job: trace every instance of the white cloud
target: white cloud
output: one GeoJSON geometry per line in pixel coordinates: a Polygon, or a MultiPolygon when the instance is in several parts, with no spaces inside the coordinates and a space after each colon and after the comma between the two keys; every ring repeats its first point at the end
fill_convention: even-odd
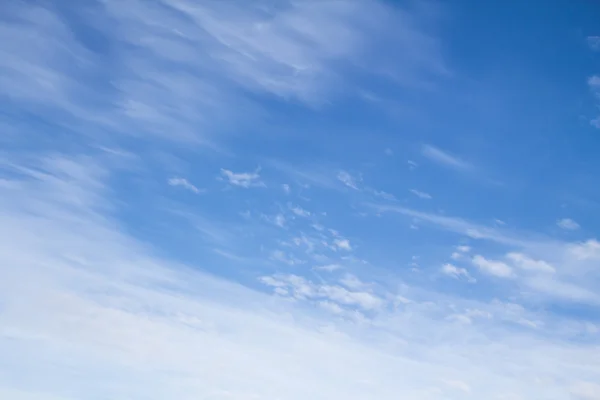
{"type": "Polygon", "coordinates": [[[569,218],[564,218],[557,221],[557,225],[561,228],[567,230],[576,230],[580,228],[579,224],[573,220],[569,218]]]}
{"type": "Polygon", "coordinates": [[[311,213],[301,207],[297,206],[293,206],[292,208],[291,206],[291,211],[296,215],[302,217],[307,218],[311,216],[311,213]]]}
{"type": "Polygon", "coordinates": [[[460,218],[424,212],[396,205],[369,204],[371,207],[380,212],[391,212],[400,214],[422,221],[430,222],[429,223],[449,231],[461,234],[477,239],[484,239],[507,245],[522,247],[535,244],[535,242],[526,238],[521,235],[511,234],[498,228],[493,228],[482,225],[476,224],[460,218]]]}
{"type": "Polygon", "coordinates": [[[290,254],[286,254],[284,251],[280,250],[275,250],[271,252],[270,257],[271,260],[276,261],[287,264],[291,266],[300,264],[304,263],[303,261],[290,254]]]}
{"type": "Polygon", "coordinates": [[[316,270],[324,271],[329,272],[333,272],[342,268],[342,266],[338,264],[327,264],[329,265],[320,266],[313,268],[316,270]]]}
{"type": "Polygon", "coordinates": [[[190,183],[187,179],[183,178],[181,178],[173,177],[168,180],[168,184],[172,186],[177,186],[182,187],[197,194],[204,192],[204,190],[200,189],[194,185],[190,183]]]}
{"type": "Polygon", "coordinates": [[[375,196],[389,201],[396,201],[396,197],[392,194],[384,191],[371,188],[366,188],[364,189],[371,193],[375,196]]]}
{"type": "Polygon", "coordinates": [[[471,390],[470,386],[466,383],[462,381],[458,380],[453,380],[445,379],[441,381],[448,386],[466,393],[470,393],[472,391],[471,390]]]}
{"type": "Polygon", "coordinates": [[[326,285],[319,288],[319,293],[324,296],[340,304],[352,306],[357,306],[364,310],[374,310],[380,308],[383,304],[383,300],[372,294],[367,292],[348,290],[342,287],[333,285],[326,285]]]}
{"type": "Polygon", "coordinates": [[[340,306],[336,303],[329,301],[320,301],[319,300],[318,305],[329,312],[338,315],[344,314],[345,310],[340,306]]]}
{"type": "Polygon", "coordinates": [[[363,282],[358,278],[354,275],[350,274],[345,274],[340,280],[341,284],[349,289],[354,290],[359,290],[368,287],[368,285],[363,282]]]}
{"type": "Polygon", "coordinates": [[[349,278],[346,283],[348,283],[355,287],[348,289],[337,285],[323,284],[317,284],[297,275],[278,275],[274,277],[262,277],[261,280],[264,284],[277,288],[287,288],[296,299],[310,299],[321,303],[324,299],[328,302],[336,303],[338,307],[345,306],[356,306],[363,310],[374,310],[380,308],[384,303],[382,299],[366,291],[360,291],[361,287],[356,286],[358,280],[349,278]]]}
{"type": "Polygon", "coordinates": [[[274,218],[273,220],[274,224],[278,226],[283,228],[284,227],[286,222],[285,217],[281,214],[277,214],[274,218]]]}
{"type": "Polygon", "coordinates": [[[467,170],[472,168],[472,165],[464,161],[459,158],[448,153],[436,147],[429,145],[424,145],[422,149],[422,154],[430,160],[443,165],[456,169],[463,170],[467,170]]]}
{"type": "Polygon", "coordinates": [[[418,164],[415,162],[411,160],[408,160],[407,163],[409,167],[409,171],[410,170],[412,171],[418,167],[418,164]]]}
{"type": "MultiPolygon", "coordinates": [[[[591,91],[598,101],[599,99],[600,101],[600,76],[596,75],[594,75],[589,78],[588,79],[588,85],[591,91]]],[[[600,129],[600,116],[598,116],[593,119],[590,122],[593,126],[600,129]]]]}
{"type": "Polygon", "coordinates": [[[337,175],[337,179],[343,183],[345,185],[355,190],[359,190],[357,184],[356,179],[349,174],[348,172],[344,171],[339,171],[337,175]]]}
{"type": "Polygon", "coordinates": [[[348,239],[339,239],[339,238],[334,240],[334,244],[337,248],[342,250],[351,251],[352,249],[352,247],[348,239]]]}
{"type": "Polygon", "coordinates": [[[579,381],[572,385],[570,392],[578,400],[600,400],[600,384],[592,382],[579,381]]]}
{"type": "Polygon", "coordinates": [[[461,252],[462,253],[467,253],[471,251],[471,248],[468,246],[464,245],[460,245],[456,247],[457,251],[461,252]]]}
{"type": "Polygon", "coordinates": [[[600,36],[588,36],[587,38],[587,42],[591,50],[596,51],[600,51],[600,36]]]}
{"type": "MultiPolygon", "coordinates": [[[[439,42],[429,30],[433,12],[407,10],[378,1],[282,1],[275,4],[265,0],[205,3],[189,0],[130,1],[106,0],[96,9],[93,17],[80,22],[92,29],[100,40],[93,45],[111,49],[110,69],[104,52],[87,46],[70,27],[70,13],[38,3],[32,6],[16,2],[3,11],[12,23],[2,23],[0,46],[2,70],[0,81],[2,96],[23,110],[59,120],[61,126],[80,127],[82,123],[89,123],[86,129],[71,129],[90,138],[117,133],[131,137],[183,141],[223,151],[217,142],[240,126],[252,123],[266,114],[255,100],[241,93],[251,91],[269,95],[285,101],[296,101],[313,107],[326,104],[333,97],[349,88],[359,91],[364,84],[345,72],[351,69],[382,77],[391,84],[417,88],[447,75],[439,42]],[[390,54],[387,50],[393,44],[399,53],[390,54]],[[109,86],[115,90],[103,90],[109,86]]],[[[84,5],[77,3],[71,12],[87,12],[84,5]]]]}
{"type": "MultiPolygon", "coordinates": [[[[598,381],[598,371],[589,368],[598,360],[598,348],[580,340],[566,344],[552,328],[540,335],[508,329],[492,320],[489,331],[484,325],[456,326],[445,321],[450,302],[459,314],[465,307],[461,299],[439,299],[439,293],[419,302],[419,291],[390,277],[388,289],[358,290],[358,276],[339,287],[336,274],[319,277],[318,283],[299,276],[262,278],[279,297],[275,298],[200,271],[233,276],[243,283],[267,263],[263,257],[243,272],[231,270],[232,252],[215,251],[225,259],[202,258],[203,240],[191,254],[177,254],[179,259],[191,259],[194,265],[186,266],[164,258],[173,252],[135,239],[115,211],[127,199],[129,208],[173,231],[177,241],[196,232],[172,224],[175,220],[152,209],[152,205],[130,199],[109,184],[109,164],[89,157],[71,158],[34,154],[30,165],[3,175],[0,190],[0,398],[44,400],[95,397],[101,398],[256,399],[438,399],[458,397],[450,388],[438,385],[441,377],[468,384],[473,398],[503,397],[509,391],[527,398],[570,398],[572,380],[598,381]],[[395,292],[417,291],[414,302],[395,292]],[[323,317],[320,308],[338,315],[323,317]],[[535,378],[542,378],[546,384],[535,386],[535,378]]],[[[427,75],[442,74],[436,40],[421,31],[413,13],[373,1],[321,1],[267,2],[127,1],[107,0],[94,9],[96,40],[80,41],[67,16],[57,14],[61,8],[11,2],[3,7],[8,19],[0,24],[0,49],[2,99],[19,106],[20,115],[51,116],[61,132],[84,132],[91,137],[106,130],[142,138],[155,137],[191,140],[213,146],[211,140],[230,130],[230,120],[247,121],[255,110],[244,101],[239,87],[312,105],[328,99],[345,77],[335,66],[348,62],[355,69],[375,66],[405,85],[420,81],[420,71],[427,75]],[[112,68],[107,68],[100,51],[87,50],[87,45],[110,48],[112,68]],[[394,59],[380,59],[373,43],[394,59]],[[94,90],[110,81],[111,91],[94,90]],[[93,84],[87,86],[85,76],[94,76],[93,84]]],[[[250,239],[236,226],[227,229],[196,217],[194,228],[230,247],[250,239]]],[[[222,176],[234,186],[249,187],[265,185],[247,173],[229,173],[222,176]]],[[[459,231],[470,223],[430,216],[429,221],[459,231]]],[[[295,266],[304,261],[282,251],[272,253],[276,260],[295,266]]],[[[576,295],[573,286],[551,286],[546,288],[576,295]]],[[[87,24],[88,9],[69,9],[87,24]]],[[[498,238],[500,233],[483,231],[478,237],[498,238]]],[[[468,310],[460,315],[475,321],[475,312],[468,310]]],[[[246,246],[259,251],[260,238],[246,246]]]]}
{"type": "Polygon", "coordinates": [[[282,188],[284,192],[284,193],[289,194],[291,191],[290,185],[286,184],[282,184],[282,188]]]}
{"type": "Polygon", "coordinates": [[[452,277],[456,279],[460,278],[461,276],[465,278],[470,282],[474,283],[476,280],[470,276],[470,275],[466,269],[457,267],[451,264],[447,263],[442,266],[441,271],[444,274],[452,277]]]}
{"type": "Polygon", "coordinates": [[[542,260],[535,260],[529,257],[524,254],[515,252],[510,252],[505,256],[512,261],[515,266],[524,270],[542,272],[551,273],[555,272],[555,268],[548,263],[542,260]]]}
{"type": "Polygon", "coordinates": [[[419,191],[414,189],[410,189],[409,191],[416,196],[422,199],[428,199],[426,200],[432,199],[432,196],[429,194],[425,192],[419,191]]]}
{"type": "Polygon", "coordinates": [[[574,244],[569,246],[569,250],[570,254],[574,256],[578,260],[584,261],[587,260],[596,260],[600,259],[600,242],[595,239],[590,239],[582,243],[574,244]]]}
{"type": "Polygon", "coordinates": [[[531,288],[544,295],[552,299],[556,299],[565,300],[574,303],[580,303],[597,306],[600,305],[600,297],[594,289],[590,290],[580,285],[565,281],[558,280],[552,277],[544,276],[537,276],[527,280],[525,283],[531,288]]]}
{"type": "Polygon", "coordinates": [[[265,185],[260,179],[258,172],[253,172],[235,173],[230,170],[225,169],[221,169],[221,175],[232,185],[241,187],[245,188],[256,187],[264,187],[265,185]]]}
{"type": "Polygon", "coordinates": [[[600,94],[600,76],[598,75],[594,75],[588,78],[588,85],[592,91],[596,94],[600,94]]]}
{"type": "MultiPolygon", "coordinates": [[[[517,393],[524,398],[589,399],[595,388],[581,383],[583,370],[589,382],[598,382],[598,372],[589,368],[599,357],[597,348],[582,341],[571,343],[546,339],[555,333],[552,329],[539,336],[529,332],[513,332],[496,323],[490,333],[483,324],[455,324],[437,315],[448,302],[426,295],[427,304],[403,300],[404,296],[352,291],[329,282],[316,283],[302,277],[287,275],[268,276],[260,279],[278,294],[274,299],[245,287],[154,256],[156,252],[122,232],[110,217],[100,212],[107,204],[106,171],[86,159],[79,162],[54,159],[33,179],[11,179],[12,185],[0,185],[0,235],[11,240],[0,240],[0,351],[3,357],[0,374],[11,379],[0,379],[0,398],[47,400],[87,397],[91,391],[104,398],[141,398],[218,399],[279,398],[289,400],[342,398],[352,400],[373,397],[380,399],[414,398],[435,400],[456,397],[455,390],[464,391],[467,385],[473,398],[507,398],[508,393],[517,393]],[[289,303],[289,296],[296,301],[305,301],[337,318],[325,317],[289,303]],[[352,312],[376,313],[372,320],[352,312]],[[514,374],[514,365],[520,365],[519,374],[514,374]]],[[[495,322],[473,307],[461,313],[468,318],[495,322]]]]}
{"type": "Polygon", "coordinates": [[[509,278],[514,276],[512,268],[505,263],[499,261],[493,260],[489,260],[480,255],[475,255],[472,259],[473,264],[480,268],[483,272],[502,278],[509,278]]]}

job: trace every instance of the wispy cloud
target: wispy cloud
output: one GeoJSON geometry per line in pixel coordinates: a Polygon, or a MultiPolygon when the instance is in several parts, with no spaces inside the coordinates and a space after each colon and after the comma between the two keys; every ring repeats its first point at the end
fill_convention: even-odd
{"type": "Polygon", "coordinates": [[[422,155],[432,161],[445,166],[456,169],[461,170],[468,170],[472,168],[471,164],[449,153],[431,145],[424,145],[422,148],[422,155]]]}
{"type": "Polygon", "coordinates": [[[12,22],[2,24],[0,35],[17,39],[10,41],[2,40],[2,99],[12,101],[12,105],[38,114],[40,118],[53,118],[60,126],[79,127],[83,123],[91,123],[86,129],[73,131],[97,139],[115,133],[140,139],[158,138],[213,146],[242,121],[249,124],[264,115],[262,106],[242,92],[252,91],[286,101],[295,101],[312,107],[323,105],[340,93],[340,87],[361,87],[365,81],[358,82],[348,70],[359,70],[382,77],[393,84],[405,86],[428,84],[436,77],[446,76],[447,72],[437,38],[428,32],[428,17],[377,1],[340,2],[284,1],[277,5],[261,0],[256,4],[242,1],[207,3],[167,0],[150,3],[137,0],[125,3],[117,0],[93,1],[93,18],[85,5],[76,4],[70,13],[51,6],[13,3],[3,11],[12,22]],[[399,50],[400,64],[387,50],[392,43],[399,50]],[[79,34],[95,36],[94,45],[87,46],[79,34]],[[79,24],[83,32],[72,30],[71,24],[79,24]]]}
{"type": "MultiPolygon", "coordinates": [[[[394,194],[416,187],[416,162],[407,162],[401,142],[364,139],[368,146],[326,153],[315,135],[293,149],[285,134],[269,142],[259,137],[275,116],[296,127],[292,114],[314,123],[340,117],[337,108],[369,98],[386,108],[378,89],[410,99],[410,90],[433,87],[441,78],[450,76],[435,30],[448,27],[436,23],[444,10],[433,2],[405,5],[377,0],[209,1],[181,0],[92,0],[58,7],[58,2],[4,2],[0,22],[1,130],[12,132],[0,159],[0,398],[47,400],[85,397],[163,399],[388,399],[519,398],[586,399],[596,395],[599,326],[591,315],[563,316],[551,306],[576,301],[596,311],[600,244],[593,237],[572,243],[548,238],[545,234],[518,231],[519,217],[505,214],[510,226],[488,226],[473,220],[405,208],[390,194],[368,186],[358,171],[367,171],[394,194]],[[183,196],[164,196],[165,183],[198,194],[208,175],[229,189],[266,187],[262,190],[212,190],[198,203],[183,196]],[[378,212],[395,212],[408,220],[405,224],[374,224],[355,199],[387,200],[388,206],[372,206],[378,212]],[[264,164],[258,150],[287,161],[268,173],[218,167],[264,164]],[[130,171],[108,159],[107,145],[135,155],[130,171]],[[397,163],[407,180],[377,173],[397,163]],[[511,279],[482,279],[479,274],[503,277],[509,267],[511,279]],[[384,146],[393,146],[396,157],[384,157],[384,146]],[[200,154],[198,145],[211,146],[209,154],[200,154]],[[419,224],[420,232],[407,231],[407,224],[419,224]],[[173,171],[196,171],[185,178],[173,171]],[[444,265],[449,253],[457,260],[444,265]],[[465,242],[474,249],[453,246],[465,242]]],[[[480,168],[443,149],[425,145],[421,156],[442,166],[471,172],[480,168]]],[[[495,214],[483,203],[477,221],[491,221],[495,214]]],[[[432,179],[425,181],[437,198],[445,189],[432,179]]],[[[445,207],[461,213],[459,202],[445,207]]],[[[301,133],[315,132],[307,124],[301,133]]]]}
{"type": "Polygon", "coordinates": [[[415,189],[410,189],[409,191],[414,195],[422,199],[430,200],[432,197],[431,195],[425,192],[420,191],[415,189]]]}
{"type": "Polygon", "coordinates": [[[380,212],[389,212],[401,214],[411,218],[426,222],[443,229],[461,234],[474,239],[482,239],[489,240],[500,243],[520,247],[531,245],[535,245],[535,241],[517,234],[511,233],[501,229],[473,223],[458,217],[453,217],[432,213],[424,212],[396,205],[369,204],[370,207],[380,212]]]}
{"type": "Polygon", "coordinates": [[[284,215],[280,213],[273,216],[263,215],[263,218],[267,221],[281,228],[285,228],[286,224],[286,219],[284,215]]]}
{"type": "Polygon", "coordinates": [[[339,171],[337,175],[337,179],[345,185],[355,190],[359,190],[358,186],[357,185],[357,179],[352,176],[351,174],[346,171],[339,171]]]}
{"type": "Polygon", "coordinates": [[[194,193],[199,194],[205,191],[201,189],[190,183],[187,179],[183,178],[173,177],[168,180],[168,184],[172,186],[176,186],[184,188],[194,193]]]}
{"type": "Polygon", "coordinates": [[[551,265],[545,261],[541,260],[536,260],[531,258],[524,254],[515,252],[511,252],[506,255],[507,259],[511,260],[515,266],[524,270],[551,273],[555,272],[555,268],[551,265]]]}
{"type": "Polygon", "coordinates": [[[349,240],[347,239],[336,238],[334,241],[334,245],[339,249],[347,251],[351,251],[352,249],[352,247],[349,240]]]}
{"type": "MultiPolygon", "coordinates": [[[[295,275],[280,275],[272,277],[262,277],[261,280],[264,284],[277,288],[283,288],[294,298],[303,300],[308,299],[313,300],[327,300],[337,305],[341,309],[344,307],[357,307],[363,310],[372,310],[380,308],[385,303],[382,299],[366,291],[355,290],[360,288],[352,284],[350,290],[341,286],[325,284],[322,285],[309,281],[302,277],[295,275]]],[[[356,283],[355,280],[350,283],[356,283]]]]}
{"type": "MultiPolygon", "coordinates": [[[[592,93],[596,99],[596,101],[600,101],[600,76],[598,75],[594,75],[590,77],[589,77],[587,82],[590,89],[592,93]]],[[[590,121],[591,125],[595,127],[600,129],[600,116],[597,116],[590,121]]]]}
{"type": "Polygon", "coordinates": [[[580,228],[579,224],[573,220],[569,218],[564,218],[557,221],[557,226],[565,230],[576,230],[580,228]]]}
{"type": "Polygon", "coordinates": [[[454,265],[446,263],[442,266],[441,271],[443,274],[447,275],[456,279],[463,277],[468,281],[472,283],[476,283],[476,280],[470,276],[469,272],[464,268],[457,267],[454,265]]]}
{"type": "Polygon", "coordinates": [[[311,213],[308,211],[299,206],[291,206],[290,209],[294,214],[300,217],[302,217],[307,218],[311,216],[311,213]]]}
{"type": "Polygon", "coordinates": [[[330,272],[336,271],[337,270],[342,269],[342,266],[338,264],[329,264],[322,266],[314,267],[315,270],[330,272]]]}
{"type": "Polygon", "coordinates": [[[249,172],[235,173],[230,170],[225,169],[221,169],[221,174],[222,178],[226,179],[231,185],[237,186],[245,188],[256,187],[264,187],[265,185],[260,179],[258,171],[253,172],[249,172]]]}
{"type": "Polygon", "coordinates": [[[587,38],[587,42],[591,50],[596,51],[600,51],[600,36],[588,36],[587,38]]]}
{"type": "Polygon", "coordinates": [[[475,255],[472,260],[473,264],[480,268],[484,272],[491,275],[502,278],[510,278],[514,276],[513,270],[510,266],[503,262],[495,260],[490,260],[480,255],[475,255]]]}
{"type": "Polygon", "coordinates": [[[445,398],[468,388],[473,395],[518,393],[528,397],[550,396],[554,393],[585,393],[598,376],[592,370],[583,380],[580,372],[594,363],[598,356],[592,346],[544,340],[530,332],[513,332],[502,325],[503,318],[523,319],[524,310],[497,304],[447,308],[448,301],[425,295],[427,302],[409,301],[399,293],[364,287],[361,279],[345,279],[346,287],[333,281],[315,281],[293,274],[266,275],[260,280],[277,294],[275,298],[157,257],[147,247],[119,230],[110,217],[99,212],[107,201],[106,171],[87,160],[80,162],[57,158],[36,172],[37,179],[6,177],[15,184],[0,186],[0,233],[12,240],[0,242],[1,347],[4,360],[10,360],[10,372],[22,378],[1,381],[0,394],[5,397],[50,399],[70,396],[84,397],[92,390],[106,397],[164,398],[176,394],[183,400],[227,395],[236,398],[280,396],[293,400],[307,398],[316,388],[323,399],[339,396],[352,400],[374,395],[382,399],[404,398],[445,398]],[[294,307],[289,301],[310,304],[328,316],[294,307]],[[315,371],[315,359],[327,360],[327,365],[315,371]],[[531,387],[536,377],[552,384],[531,387]],[[72,372],[85,377],[86,385],[79,385],[72,372]],[[471,323],[461,323],[450,316],[463,315],[471,323]],[[411,344],[411,353],[397,348],[403,343],[411,344]],[[514,363],[523,367],[523,373],[514,374],[514,363]],[[446,335],[427,335],[436,329],[445,331],[446,335]],[[440,377],[450,383],[439,386],[440,377]],[[201,357],[211,368],[197,362],[201,357]],[[485,326],[493,324],[493,335],[485,326]],[[308,391],[305,382],[313,382],[308,391]]]}

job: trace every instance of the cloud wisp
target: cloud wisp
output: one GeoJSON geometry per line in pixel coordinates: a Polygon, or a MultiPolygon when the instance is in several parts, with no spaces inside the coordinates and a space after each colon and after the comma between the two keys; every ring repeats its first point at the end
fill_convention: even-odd
{"type": "Polygon", "coordinates": [[[200,194],[204,192],[206,190],[201,189],[194,185],[190,183],[187,179],[178,177],[173,177],[168,180],[168,184],[171,186],[176,186],[181,187],[190,191],[196,194],[200,194]]]}
{"type": "Polygon", "coordinates": [[[422,155],[434,162],[447,167],[455,169],[465,171],[470,170],[474,167],[471,164],[449,153],[431,145],[424,145],[422,148],[422,155]]]}

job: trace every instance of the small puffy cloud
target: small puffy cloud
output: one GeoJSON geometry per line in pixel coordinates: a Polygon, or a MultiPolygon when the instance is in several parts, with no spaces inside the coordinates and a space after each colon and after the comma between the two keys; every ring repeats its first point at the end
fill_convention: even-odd
{"type": "Polygon", "coordinates": [[[428,199],[426,200],[432,199],[432,196],[429,194],[425,192],[420,191],[415,189],[410,189],[409,191],[414,195],[422,199],[428,199]]]}
{"type": "Polygon", "coordinates": [[[457,267],[451,264],[447,263],[442,266],[441,271],[444,274],[448,276],[452,277],[456,279],[463,277],[469,281],[474,283],[476,280],[470,276],[470,275],[466,269],[457,267]]]}
{"type": "Polygon", "coordinates": [[[357,184],[356,179],[353,177],[347,172],[342,170],[338,172],[337,179],[343,183],[345,185],[355,190],[359,190],[357,184]]]}
{"type": "Polygon", "coordinates": [[[284,227],[285,225],[285,217],[281,214],[279,214],[275,216],[273,221],[275,225],[279,226],[280,227],[284,227]]]}
{"type": "Polygon", "coordinates": [[[290,185],[288,184],[283,184],[281,185],[282,187],[282,191],[283,189],[284,193],[289,194],[291,191],[290,185]]]}
{"type": "Polygon", "coordinates": [[[204,192],[204,190],[200,189],[194,185],[192,184],[186,179],[185,178],[173,177],[168,180],[168,184],[171,186],[177,187],[181,187],[190,191],[197,194],[204,192]]]}
{"type": "Polygon", "coordinates": [[[568,230],[576,230],[580,228],[579,224],[573,220],[569,218],[564,218],[557,221],[557,227],[558,225],[561,229],[568,230]]]}
{"type": "Polygon", "coordinates": [[[461,252],[462,253],[467,253],[471,251],[471,246],[461,245],[456,247],[457,251],[461,252]]]}
{"type": "Polygon", "coordinates": [[[350,242],[346,239],[339,239],[339,238],[334,240],[334,244],[337,248],[342,250],[351,251],[352,249],[350,242]]]}
{"type": "Polygon", "coordinates": [[[281,228],[285,228],[286,224],[286,219],[284,215],[280,213],[279,214],[273,215],[269,215],[261,214],[261,218],[266,221],[281,228]]]}
{"type": "Polygon", "coordinates": [[[535,260],[521,253],[515,252],[511,252],[506,255],[507,259],[511,260],[514,265],[521,269],[526,270],[532,271],[553,273],[555,270],[553,266],[542,260],[535,260]]]}
{"type": "Polygon", "coordinates": [[[221,169],[222,178],[226,179],[231,185],[237,186],[245,188],[256,187],[263,187],[266,185],[260,180],[260,176],[257,171],[253,172],[235,173],[230,170],[225,169],[221,169]]]}
{"type": "Polygon", "coordinates": [[[308,211],[298,206],[292,206],[294,207],[290,207],[290,209],[295,215],[306,218],[311,216],[311,213],[308,211]]]}
{"type": "Polygon", "coordinates": [[[475,255],[472,260],[473,264],[477,266],[482,271],[491,275],[502,278],[509,278],[515,275],[514,274],[512,268],[508,265],[500,261],[493,260],[489,260],[480,255],[475,255]]]}
{"type": "Polygon", "coordinates": [[[596,51],[600,51],[600,36],[588,36],[587,39],[588,46],[589,46],[591,50],[596,51]]]}

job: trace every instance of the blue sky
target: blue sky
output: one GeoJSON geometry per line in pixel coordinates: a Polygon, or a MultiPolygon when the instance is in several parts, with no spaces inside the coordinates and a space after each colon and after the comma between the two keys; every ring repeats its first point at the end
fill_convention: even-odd
{"type": "Polygon", "coordinates": [[[15,399],[362,399],[600,399],[600,240],[600,196],[597,180],[600,170],[600,5],[590,2],[523,2],[336,0],[203,1],[191,0],[15,1],[0,4],[0,355],[0,397],[15,399]]]}

